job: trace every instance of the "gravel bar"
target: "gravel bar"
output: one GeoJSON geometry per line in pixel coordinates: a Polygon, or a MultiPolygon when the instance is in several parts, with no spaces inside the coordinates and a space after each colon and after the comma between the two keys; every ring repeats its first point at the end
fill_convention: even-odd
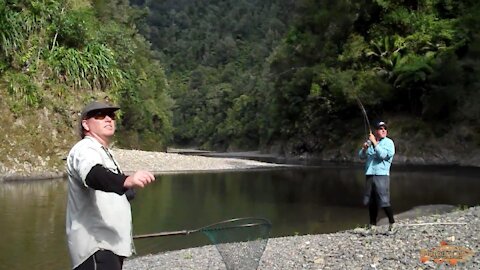
{"type": "Polygon", "coordinates": [[[289,166],[284,164],[277,164],[237,158],[229,158],[209,157],[190,155],[186,155],[174,153],[154,152],[135,150],[113,149],[114,154],[124,172],[128,174],[138,170],[145,170],[153,172],[155,174],[210,171],[231,170],[237,170],[257,168],[278,167],[284,167],[289,166]]]}
{"type": "MultiPolygon", "coordinates": [[[[268,168],[279,167],[288,167],[292,165],[279,164],[235,158],[209,157],[171,153],[121,149],[119,148],[113,148],[113,153],[124,173],[129,174],[139,170],[147,170],[157,175],[199,172],[208,172],[230,170],[238,170],[268,168]]],[[[48,180],[60,178],[64,178],[67,176],[63,167],[53,172],[45,172],[46,169],[42,167],[28,167],[28,170],[21,171],[17,171],[11,168],[3,168],[0,162],[0,183],[5,182],[40,180],[48,180]]]]}
{"type": "MultiPolygon", "coordinates": [[[[480,242],[480,207],[473,207],[468,209],[441,215],[434,215],[402,220],[396,223],[397,229],[395,233],[390,235],[384,232],[388,231],[386,226],[379,226],[375,234],[367,233],[361,228],[329,234],[295,236],[269,239],[268,243],[259,265],[258,269],[347,269],[351,270],[388,269],[480,269],[480,257],[478,253],[480,242]],[[421,261],[421,250],[428,251],[438,247],[442,244],[450,248],[455,246],[472,251],[473,255],[466,261],[447,261],[442,264],[438,261],[434,261],[434,257],[427,261],[421,261]]],[[[226,269],[214,245],[173,251],[129,259],[125,261],[124,270],[154,269],[226,269]]]]}

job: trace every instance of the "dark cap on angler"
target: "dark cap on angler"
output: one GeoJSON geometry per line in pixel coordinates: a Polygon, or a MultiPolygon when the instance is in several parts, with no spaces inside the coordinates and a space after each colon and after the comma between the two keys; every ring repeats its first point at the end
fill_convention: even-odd
{"type": "Polygon", "coordinates": [[[93,112],[101,110],[105,110],[116,111],[120,109],[120,107],[104,102],[94,101],[93,101],[92,101],[84,107],[81,113],[79,121],[79,134],[82,139],[85,137],[83,128],[82,124],[82,120],[83,120],[87,119],[89,114],[93,112]]]}
{"type": "Polygon", "coordinates": [[[374,128],[376,129],[380,129],[378,128],[383,127],[386,129],[387,129],[387,125],[386,122],[379,120],[380,121],[376,121],[374,124],[374,128]]]}

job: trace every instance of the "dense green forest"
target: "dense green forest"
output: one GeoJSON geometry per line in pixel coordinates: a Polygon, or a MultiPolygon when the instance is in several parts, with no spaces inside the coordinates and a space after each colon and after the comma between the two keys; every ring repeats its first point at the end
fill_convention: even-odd
{"type": "Polygon", "coordinates": [[[350,155],[365,137],[366,131],[357,100],[364,104],[371,120],[381,117],[392,125],[391,134],[405,154],[416,155],[402,144],[425,152],[433,145],[416,143],[438,141],[443,148],[466,150],[478,149],[480,145],[480,72],[480,4],[472,0],[361,0],[357,1],[337,0],[195,0],[0,0],[0,117],[3,143],[0,165],[13,163],[48,164],[57,162],[77,138],[75,134],[76,119],[83,104],[92,99],[109,99],[122,107],[116,144],[124,147],[163,151],[170,144],[220,150],[263,149],[283,154],[324,153],[332,150],[350,155]]]}
{"type": "Polygon", "coordinates": [[[271,116],[265,109],[265,96],[270,81],[261,75],[265,72],[265,61],[282,39],[287,31],[295,1],[289,0],[244,0],[236,1],[230,0],[222,1],[218,0],[184,1],[166,0],[168,1],[133,1],[134,4],[148,9],[149,14],[145,23],[140,29],[152,44],[153,48],[158,52],[163,63],[171,85],[171,95],[175,102],[173,113],[174,136],[176,144],[199,146],[211,149],[242,148],[257,148],[263,138],[260,134],[264,131],[271,116]]]}
{"type": "Polygon", "coordinates": [[[319,152],[349,140],[358,141],[365,133],[361,113],[355,100],[360,99],[367,109],[371,120],[383,117],[397,128],[393,135],[418,136],[425,140],[440,138],[461,124],[470,127],[456,139],[479,145],[480,92],[479,87],[479,3],[469,0],[458,1],[440,0],[419,1],[405,0],[317,1],[309,0],[173,1],[137,1],[132,3],[147,10],[149,15],[140,30],[149,39],[164,65],[171,87],[171,95],[175,102],[173,109],[174,137],[176,143],[216,149],[253,149],[280,145],[285,153],[319,152]]]}
{"type": "Polygon", "coordinates": [[[475,139],[478,146],[478,119],[480,107],[476,105],[479,100],[478,24],[479,4],[474,1],[440,1],[336,1],[299,1],[297,8],[299,15],[282,44],[271,57],[270,68],[275,83],[272,95],[276,119],[273,129],[281,136],[303,141],[296,144],[310,151],[322,150],[325,144],[318,144],[318,138],[332,138],[335,144],[344,139],[343,122],[354,122],[358,117],[355,98],[362,100],[369,110],[371,118],[388,117],[402,136],[412,136],[422,132],[424,139],[433,139],[444,136],[455,125],[462,123],[476,128],[456,139],[475,139]],[[286,67],[295,68],[290,74],[282,74],[286,67]],[[406,116],[407,120],[402,122],[400,116],[406,116]],[[310,141],[303,140],[313,135],[310,141]]]}
{"type": "Polygon", "coordinates": [[[161,64],[155,58],[149,44],[136,28],[136,23],[144,17],[144,12],[131,7],[128,1],[94,0],[0,0],[0,119],[2,126],[2,155],[0,165],[18,170],[28,170],[29,166],[63,166],[62,158],[78,137],[76,133],[78,113],[87,102],[93,99],[105,99],[120,105],[123,113],[119,125],[118,143],[122,146],[162,150],[171,136],[171,107],[173,103],[167,92],[168,84],[161,64]]]}

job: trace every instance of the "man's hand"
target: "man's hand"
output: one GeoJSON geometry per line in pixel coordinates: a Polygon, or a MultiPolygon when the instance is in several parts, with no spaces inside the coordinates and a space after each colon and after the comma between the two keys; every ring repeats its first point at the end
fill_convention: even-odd
{"type": "Polygon", "coordinates": [[[370,145],[368,141],[364,142],[362,147],[363,151],[367,150],[369,146],[370,145]]]}
{"type": "Polygon", "coordinates": [[[142,188],[146,186],[148,184],[155,180],[155,178],[153,174],[147,171],[137,171],[132,175],[128,176],[125,180],[124,185],[125,188],[131,188],[138,187],[142,188]]]}

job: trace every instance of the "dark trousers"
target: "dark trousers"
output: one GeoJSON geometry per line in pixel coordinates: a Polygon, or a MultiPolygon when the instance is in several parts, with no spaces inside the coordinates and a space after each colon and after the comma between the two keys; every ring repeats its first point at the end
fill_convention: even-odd
{"type": "Polygon", "coordinates": [[[99,250],[82,263],[82,264],[75,268],[75,270],[120,270],[122,269],[124,257],[119,256],[111,251],[107,250],[99,250]]]}
{"type": "MultiPolygon", "coordinates": [[[[378,196],[375,185],[373,183],[372,185],[370,199],[369,207],[370,225],[376,225],[377,221],[379,204],[378,203],[378,196]]],[[[389,205],[389,207],[381,207],[383,208],[385,213],[389,220],[390,225],[391,224],[395,223],[392,209],[389,205]]]]}

